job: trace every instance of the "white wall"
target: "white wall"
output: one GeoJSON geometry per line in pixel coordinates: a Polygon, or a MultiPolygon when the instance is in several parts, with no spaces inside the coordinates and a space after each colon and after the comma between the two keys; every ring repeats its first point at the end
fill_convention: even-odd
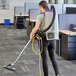
{"type": "Polygon", "coordinates": [[[44,0],[48,2],[46,3],[49,3],[49,0],[44,0]]]}
{"type": "Polygon", "coordinates": [[[4,23],[4,19],[10,18],[11,22],[12,24],[14,20],[14,6],[24,6],[24,3],[27,2],[38,2],[42,0],[8,0],[10,1],[9,10],[0,10],[0,23],[4,23]]]}
{"type": "Polygon", "coordinates": [[[64,0],[57,0],[57,3],[60,4],[64,4],[64,0]]]}

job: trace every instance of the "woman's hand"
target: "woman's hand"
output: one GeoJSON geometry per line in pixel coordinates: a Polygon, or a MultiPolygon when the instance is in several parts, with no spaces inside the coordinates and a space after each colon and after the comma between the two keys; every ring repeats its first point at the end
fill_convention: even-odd
{"type": "Polygon", "coordinates": [[[34,38],[31,32],[30,36],[30,40],[34,40],[32,39],[34,38]]]}

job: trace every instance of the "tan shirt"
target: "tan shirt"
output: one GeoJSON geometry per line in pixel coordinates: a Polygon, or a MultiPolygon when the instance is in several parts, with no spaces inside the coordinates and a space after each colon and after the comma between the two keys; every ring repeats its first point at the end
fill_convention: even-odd
{"type": "Polygon", "coordinates": [[[36,21],[37,22],[35,23],[40,25],[40,29],[43,30],[45,29],[45,18],[44,14],[39,14],[37,17],[36,21]]]}

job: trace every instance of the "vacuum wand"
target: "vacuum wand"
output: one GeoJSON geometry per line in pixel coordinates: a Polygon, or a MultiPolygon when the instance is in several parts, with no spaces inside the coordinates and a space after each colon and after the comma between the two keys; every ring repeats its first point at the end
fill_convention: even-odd
{"type": "Polygon", "coordinates": [[[9,64],[9,65],[3,67],[9,70],[15,71],[15,66],[17,62],[21,56],[22,54],[25,50],[31,41],[30,39],[28,42],[21,52],[17,58],[14,62],[14,63],[9,64]]]}
{"type": "Polygon", "coordinates": [[[28,42],[21,52],[17,58],[14,62],[13,65],[15,65],[20,57],[27,47],[31,41],[30,39],[28,42]]]}

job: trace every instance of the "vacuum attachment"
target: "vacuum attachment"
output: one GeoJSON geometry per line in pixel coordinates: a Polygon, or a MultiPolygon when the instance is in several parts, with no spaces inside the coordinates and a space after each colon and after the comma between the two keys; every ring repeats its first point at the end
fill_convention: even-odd
{"type": "Polygon", "coordinates": [[[15,71],[14,64],[10,63],[12,64],[10,64],[6,66],[4,66],[4,68],[12,71],[15,71]]]}
{"type": "Polygon", "coordinates": [[[31,41],[30,39],[28,42],[20,53],[14,62],[6,66],[3,67],[8,70],[15,71],[15,66],[17,62],[27,47],[31,41]]]}

